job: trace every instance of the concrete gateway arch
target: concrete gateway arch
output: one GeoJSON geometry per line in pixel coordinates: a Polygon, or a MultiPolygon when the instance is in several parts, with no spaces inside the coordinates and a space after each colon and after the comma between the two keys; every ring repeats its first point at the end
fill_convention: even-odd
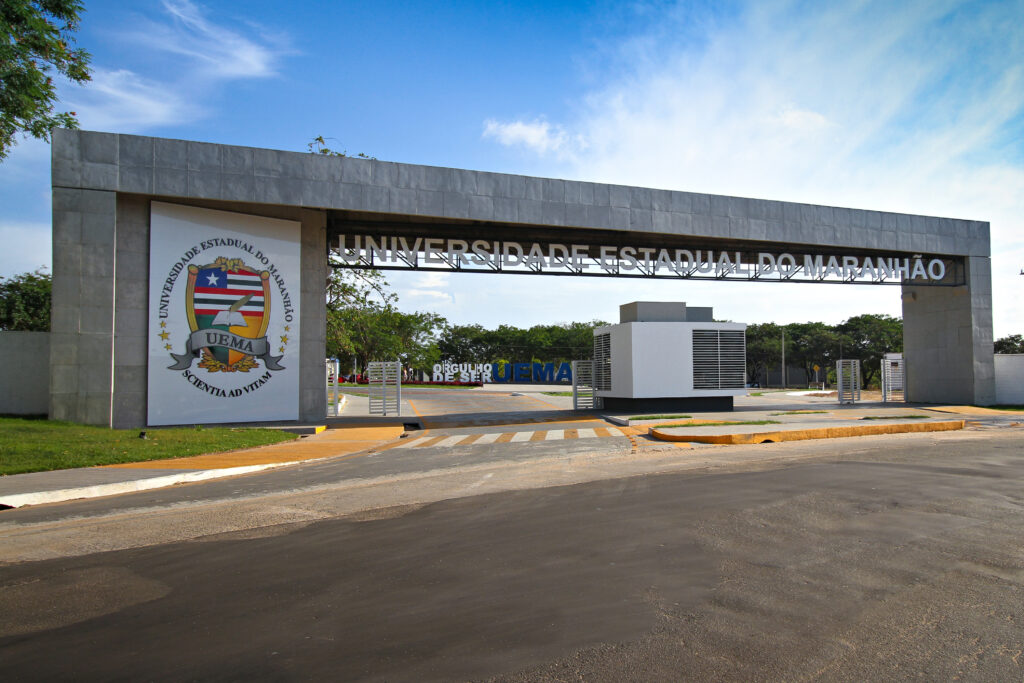
{"type": "Polygon", "coordinates": [[[889,284],[900,286],[903,308],[908,401],[988,404],[994,401],[989,224],[982,222],[502,174],[98,132],[56,130],[52,147],[53,231],[53,301],[50,374],[50,417],[115,427],[281,419],[316,420],[324,418],[325,283],[329,249],[349,267],[405,268],[601,277],[698,278],[889,284]]]}

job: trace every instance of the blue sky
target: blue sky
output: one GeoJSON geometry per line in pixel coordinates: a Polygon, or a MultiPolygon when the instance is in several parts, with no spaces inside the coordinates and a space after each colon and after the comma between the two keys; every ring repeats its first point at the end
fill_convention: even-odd
{"type": "MultiPolygon", "coordinates": [[[[64,87],[64,103],[78,113],[83,128],[302,151],[313,136],[325,135],[333,147],[389,160],[976,219],[992,222],[996,336],[1024,332],[1020,291],[1024,251],[1024,2],[822,2],[418,2],[244,3],[144,0],[131,3],[87,1],[78,43],[93,53],[94,81],[84,88],[64,87]]],[[[435,310],[457,323],[525,325],[597,318],[615,320],[619,304],[634,300],[680,300],[715,306],[717,316],[745,322],[839,321],[861,312],[900,314],[898,287],[676,282],[402,273],[389,276],[405,308],[435,310]]],[[[0,236],[8,246],[0,256],[0,276],[49,265],[49,149],[42,143],[24,140],[0,167],[0,236]]]]}

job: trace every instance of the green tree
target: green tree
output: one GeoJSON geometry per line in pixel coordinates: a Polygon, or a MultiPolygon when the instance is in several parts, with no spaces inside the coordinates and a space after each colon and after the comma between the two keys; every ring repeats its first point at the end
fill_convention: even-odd
{"type": "Polygon", "coordinates": [[[491,362],[491,342],[488,331],[480,325],[453,325],[445,328],[441,334],[438,344],[440,358],[455,363],[480,363],[491,362]]]}
{"type": "Polygon", "coordinates": [[[588,323],[578,322],[547,325],[538,325],[525,329],[504,324],[493,330],[487,330],[478,325],[452,326],[445,329],[439,341],[439,348],[442,358],[454,362],[493,362],[498,359],[510,359],[514,362],[545,361],[560,362],[592,358],[593,349],[593,328],[608,324],[597,320],[588,323]]]}
{"type": "Polygon", "coordinates": [[[746,331],[747,374],[749,383],[756,383],[769,366],[781,363],[782,335],[782,327],[774,323],[749,324],[746,331]]]}
{"type": "Polygon", "coordinates": [[[792,323],[785,326],[787,339],[787,364],[796,364],[803,368],[809,381],[816,377],[814,366],[818,365],[822,370],[817,375],[824,379],[828,369],[838,357],[840,345],[839,336],[833,327],[821,322],[810,322],[806,323],[792,323]]]}
{"type": "Polygon", "coordinates": [[[47,141],[54,127],[77,128],[75,113],[53,113],[57,97],[54,73],[74,82],[81,83],[90,80],[89,65],[90,54],[75,46],[74,32],[78,29],[79,15],[84,6],[77,0],[3,0],[0,4],[0,160],[6,157],[15,143],[19,132],[47,141]]]}
{"type": "Polygon", "coordinates": [[[52,281],[51,276],[42,269],[6,278],[0,278],[0,330],[23,331],[50,331],[52,281]]]}
{"type": "Polygon", "coordinates": [[[861,370],[865,386],[871,386],[878,375],[883,355],[888,352],[901,352],[903,348],[903,331],[902,320],[888,315],[866,314],[852,317],[840,324],[836,329],[842,338],[843,354],[846,358],[860,359],[861,363],[861,370]]]}
{"type": "Polygon", "coordinates": [[[998,354],[1024,354],[1024,336],[1017,334],[997,339],[994,344],[994,352],[998,354]]]}

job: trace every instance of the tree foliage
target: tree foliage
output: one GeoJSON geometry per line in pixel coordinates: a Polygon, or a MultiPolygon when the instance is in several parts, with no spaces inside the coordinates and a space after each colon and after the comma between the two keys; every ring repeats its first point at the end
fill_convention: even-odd
{"type": "Polygon", "coordinates": [[[359,152],[353,155],[349,155],[347,150],[339,151],[333,150],[327,146],[327,140],[322,136],[317,136],[307,143],[307,148],[310,153],[323,156],[329,156],[342,157],[353,156],[365,159],[375,159],[377,158],[361,152],[359,152]]]}
{"type": "Polygon", "coordinates": [[[0,278],[0,330],[21,331],[50,331],[50,323],[52,282],[51,276],[42,269],[6,278],[0,278]]]}
{"type": "Polygon", "coordinates": [[[840,351],[840,335],[835,328],[821,322],[809,322],[807,323],[793,323],[785,325],[787,342],[787,364],[797,365],[804,369],[807,378],[815,377],[814,365],[824,369],[831,367],[838,358],[840,351]]]}
{"type": "Polygon", "coordinates": [[[504,324],[491,331],[477,325],[449,326],[444,329],[438,342],[441,358],[448,361],[460,363],[487,363],[503,360],[518,362],[550,361],[555,362],[590,359],[593,354],[593,328],[607,323],[595,320],[587,323],[578,322],[548,325],[538,325],[525,329],[504,324]]]}
{"type": "Polygon", "coordinates": [[[446,322],[439,314],[427,312],[406,313],[397,309],[397,295],[388,290],[388,284],[379,271],[335,268],[327,280],[327,354],[342,359],[344,368],[349,358],[356,358],[356,371],[364,371],[369,362],[401,360],[405,365],[425,369],[433,365],[440,357],[437,347],[437,334],[446,322]]]}
{"type": "Polygon", "coordinates": [[[1024,354],[1024,336],[1017,334],[997,339],[994,344],[994,352],[998,354],[1024,354]]]}
{"type": "Polygon", "coordinates": [[[75,47],[74,33],[77,29],[83,6],[78,0],[3,0],[0,4],[0,159],[5,158],[16,141],[16,135],[21,132],[46,141],[54,127],[77,128],[75,113],[53,113],[57,97],[54,73],[80,84],[90,80],[89,65],[90,56],[85,50],[75,47]]]}
{"type": "Polygon", "coordinates": [[[836,327],[837,331],[842,337],[844,357],[861,360],[861,370],[865,386],[870,386],[878,375],[882,358],[886,352],[903,352],[903,333],[902,320],[888,315],[866,314],[852,317],[836,327]]]}
{"type": "Polygon", "coordinates": [[[782,327],[774,323],[760,323],[748,325],[746,335],[747,371],[749,383],[754,383],[770,367],[781,362],[782,336],[782,327]]]}

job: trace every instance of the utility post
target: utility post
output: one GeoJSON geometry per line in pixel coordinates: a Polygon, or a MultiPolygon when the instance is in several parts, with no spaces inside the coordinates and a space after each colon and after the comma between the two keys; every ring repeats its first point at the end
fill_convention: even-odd
{"type": "Polygon", "coordinates": [[[785,389],[787,385],[786,357],[785,352],[785,329],[783,326],[782,331],[781,364],[781,378],[782,388],[785,389]]]}

